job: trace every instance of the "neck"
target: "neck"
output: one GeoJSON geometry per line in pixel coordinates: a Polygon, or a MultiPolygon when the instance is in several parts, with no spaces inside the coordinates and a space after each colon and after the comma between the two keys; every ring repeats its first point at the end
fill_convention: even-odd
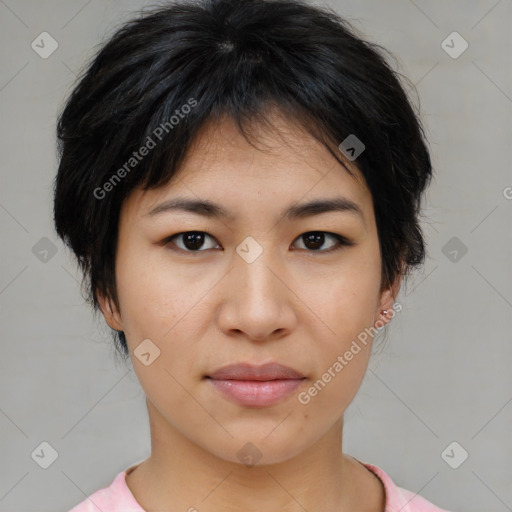
{"type": "MultiPolygon", "coordinates": [[[[303,512],[310,509],[319,512],[337,511],[346,512],[360,509],[361,503],[368,499],[368,483],[372,475],[361,465],[342,453],[343,418],[339,419],[326,434],[305,450],[287,460],[272,464],[248,466],[244,464],[226,460],[197,445],[168,423],[148,401],[148,410],[150,419],[152,454],[127,477],[127,483],[135,498],[145,510],[158,510],[162,509],[209,512],[259,511],[263,509],[269,512],[303,512]]],[[[379,512],[385,509],[381,493],[374,508],[367,508],[379,512]]],[[[375,492],[377,485],[375,477],[373,482],[375,492]]],[[[375,493],[371,495],[375,504],[375,493]]]]}

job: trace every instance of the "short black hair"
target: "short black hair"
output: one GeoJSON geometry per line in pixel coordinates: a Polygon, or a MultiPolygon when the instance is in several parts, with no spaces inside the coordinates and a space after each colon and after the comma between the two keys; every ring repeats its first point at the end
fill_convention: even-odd
{"type": "MultiPolygon", "coordinates": [[[[378,44],[366,41],[348,21],[330,8],[315,6],[299,0],[183,0],[139,11],[138,16],[122,24],[100,48],[81,73],[58,118],[57,129],[59,165],[54,184],[54,222],[57,233],[75,255],[87,284],[87,302],[99,312],[98,291],[119,306],[116,290],[115,263],[119,216],[122,203],[137,186],[144,190],[165,185],[175,175],[187,151],[205,123],[230,116],[246,139],[252,143],[247,127],[255,123],[270,127],[269,114],[275,108],[322,143],[343,166],[351,154],[337,148],[350,136],[356,136],[365,149],[354,161],[372,193],[382,260],[382,290],[425,261],[425,244],[419,222],[421,197],[431,178],[432,167],[418,108],[410,101],[403,83],[411,83],[387,63],[386,55],[394,56],[378,44]]],[[[128,350],[124,332],[114,332],[116,347],[127,358],[128,350]]]]}

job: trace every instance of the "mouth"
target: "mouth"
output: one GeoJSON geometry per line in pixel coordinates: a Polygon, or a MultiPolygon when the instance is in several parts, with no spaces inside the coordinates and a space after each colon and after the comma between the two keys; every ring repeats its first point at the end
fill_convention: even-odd
{"type": "Polygon", "coordinates": [[[294,369],[278,363],[268,363],[264,365],[255,366],[246,363],[225,366],[205,377],[211,384],[215,390],[228,400],[247,407],[266,407],[281,402],[292,394],[303,383],[306,378],[303,374],[294,369]]]}

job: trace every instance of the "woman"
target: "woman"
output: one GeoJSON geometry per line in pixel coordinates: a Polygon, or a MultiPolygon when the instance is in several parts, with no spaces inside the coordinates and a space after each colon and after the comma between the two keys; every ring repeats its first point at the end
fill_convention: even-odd
{"type": "Polygon", "coordinates": [[[117,475],[111,484],[77,505],[72,511],[242,510],[309,511],[442,511],[422,497],[396,486],[384,470],[343,453],[343,414],[357,393],[367,368],[374,337],[402,306],[395,302],[403,278],[424,260],[425,246],[418,220],[422,195],[433,173],[421,124],[398,79],[377,46],[365,41],[336,13],[293,0],[206,0],[168,4],[123,25],[96,55],[66,103],[58,123],[60,165],[55,183],[54,219],[57,232],[72,250],[84,273],[90,305],[105,316],[120,354],[129,357],[146,396],[151,433],[151,456],[117,475]]]}

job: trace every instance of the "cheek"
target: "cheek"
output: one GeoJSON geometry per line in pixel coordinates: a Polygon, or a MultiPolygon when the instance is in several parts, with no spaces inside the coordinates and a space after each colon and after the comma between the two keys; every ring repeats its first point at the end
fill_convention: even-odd
{"type": "Polygon", "coordinates": [[[325,359],[326,363],[315,377],[309,384],[297,397],[300,412],[315,420],[317,425],[325,429],[329,429],[334,420],[341,418],[354,399],[359,389],[367,369],[370,348],[362,346],[360,352],[352,356],[350,361],[343,359],[340,363],[338,356],[342,358],[345,351],[334,351],[325,359]]]}
{"type": "Polygon", "coordinates": [[[147,397],[162,410],[181,410],[190,407],[190,397],[180,385],[190,379],[190,369],[194,367],[194,360],[197,356],[196,345],[200,337],[192,325],[197,321],[194,305],[197,301],[195,294],[183,293],[183,286],[178,277],[151,270],[151,266],[145,265],[138,266],[132,263],[129,267],[130,271],[129,278],[122,283],[123,309],[123,323],[133,367],[139,381],[147,397]],[[159,355],[147,367],[137,356],[137,346],[147,338],[158,348],[149,347],[159,355]]]}
{"type": "Polygon", "coordinates": [[[329,336],[339,341],[335,344],[339,347],[339,343],[353,338],[366,328],[373,324],[375,311],[380,297],[380,259],[374,257],[373,252],[369,250],[354,252],[347,261],[334,272],[324,278],[325,287],[310,287],[308,304],[326,324],[329,336]]]}
{"type": "Polygon", "coordinates": [[[371,338],[368,333],[363,337],[352,336],[351,332],[359,334],[359,330],[355,324],[341,326],[337,333],[323,343],[319,345],[317,354],[318,358],[315,375],[310,384],[298,398],[300,404],[306,404],[312,414],[328,418],[342,414],[353,400],[361,384],[367,370],[371,352],[371,338]]]}
{"type": "Polygon", "coordinates": [[[325,390],[318,394],[318,403],[326,407],[333,407],[347,406],[355,395],[365,374],[371,353],[374,315],[379,296],[380,280],[380,261],[371,250],[365,250],[363,254],[354,254],[343,269],[329,280],[329,293],[317,293],[310,299],[314,301],[310,307],[315,310],[327,328],[321,328],[325,336],[317,336],[319,353],[318,376],[321,382],[316,386],[320,388],[325,384],[325,390]]]}
{"type": "Polygon", "coordinates": [[[166,334],[184,315],[192,306],[193,294],[190,289],[190,283],[183,274],[165,263],[161,256],[160,251],[155,251],[155,255],[144,253],[135,247],[125,247],[122,255],[116,263],[116,277],[123,322],[126,332],[147,337],[153,336],[156,340],[164,339],[166,334]]]}
{"type": "Polygon", "coordinates": [[[144,388],[165,384],[164,388],[174,384],[173,375],[181,382],[185,368],[193,368],[193,360],[197,355],[197,346],[201,338],[201,318],[205,318],[199,300],[212,285],[173,268],[160,258],[149,258],[133,251],[119,260],[117,271],[119,297],[122,315],[123,326],[132,358],[134,368],[144,388]],[[144,366],[134,353],[141,342],[146,339],[151,340],[161,352],[150,366],[144,366]]]}

